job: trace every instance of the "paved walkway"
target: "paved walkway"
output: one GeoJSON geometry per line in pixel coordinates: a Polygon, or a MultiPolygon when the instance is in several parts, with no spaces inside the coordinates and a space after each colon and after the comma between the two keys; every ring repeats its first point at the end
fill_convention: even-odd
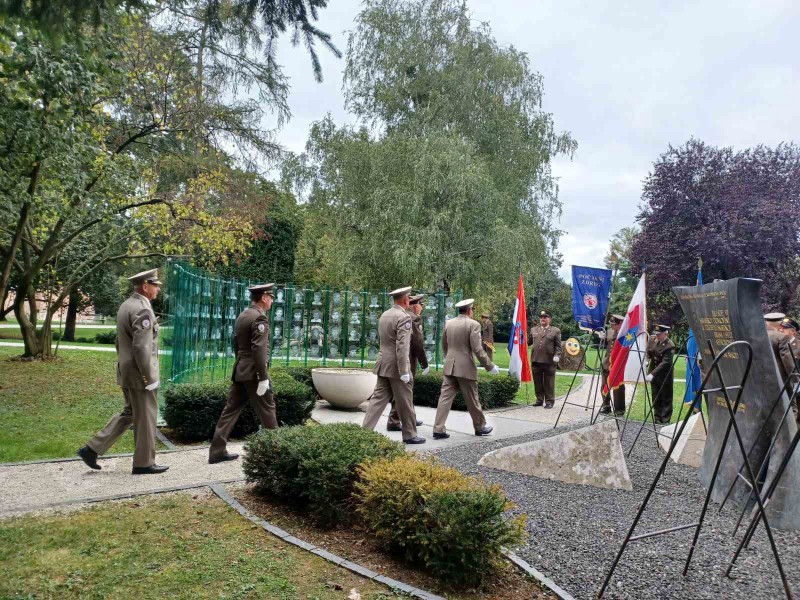
{"type": "MultiPolygon", "coordinates": [[[[23,513],[57,505],[110,499],[121,495],[148,493],[175,487],[201,486],[219,482],[243,479],[241,460],[213,465],[207,463],[207,447],[192,447],[176,451],[159,453],[157,462],[171,466],[168,472],[157,475],[131,476],[132,456],[101,458],[102,471],[90,470],[79,459],[0,466],[0,515],[23,513]]],[[[500,409],[487,413],[487,423],[495,428],[490,436],[476,438],[468,412],[451,411],[446,425],[451,437],[446,440],[433,440],[432,430],[435,408],[417,407],[417,416],[425,422],[419,429],[419,435],[427,438],[427,443],[417,446],[408,446],[409,450],[424,452],[466,444],[479,444],[502,438],[509,438],[553,427],[563,399],[556,400],[554,409],[526,406],[500,409]]],[[[363,411],[336,411],[322,400],[314,410],[313,418],[321,423],[345,422],[362,423],[363,411]]],[[[559,423],[589,423],[590,410],[567,405],[559,423]]],[[[587,381],[571,394],[569,402],[584,405],[589,386],[587,381]]],[[[376,429],[392,439],[401,440],[400,432],[385,432],[388,408],[376,429]]],[[[241,453],[242,443],[231,443],[228,450],[241,453]]]]}

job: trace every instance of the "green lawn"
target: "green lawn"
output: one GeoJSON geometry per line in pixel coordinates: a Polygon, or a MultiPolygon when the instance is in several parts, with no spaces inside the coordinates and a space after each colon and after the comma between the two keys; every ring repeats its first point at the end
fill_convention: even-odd
{"type": "MultiPolygon", "coordinates": [[[[97,344],[95,337],[98,333],[103,333],[115,331],[115,326],[111,326],[103,328],[87,328],[77,327],[75,331],[75,342],[70,342],[62,341],[61,344],[97,344]]],[[[22,336],[19,328],[0,328],[0,340],[13,340],[22,341],[22,336]]],[[[58,327],[54,325],[54,333],[58,331],[58,327]]],[[[110,344],[100,344],[103,345],[108,345],[113,347],[114,343],[110,344]]],[[[55,340],[52,345],[55,346],[55,340]]]]}
{"type": "MultiPolygon", "coordinates": [[[[123,406],[123,396],[116,382],[115,368],[116,354],[107,352],[76,351],[72,350],[59,353],[59,358],[51,361],[18,361],[9,359],[20,354],[20,348],[0,348],[0,462],[7,462],[71,456],[123,406]]],[[[133,434],[128,431],[109,452],[127,452],[133,450],[133,434]]]]}
{"type": "Polygon", "coordinates": [[[241,516],[215,497],[204,496],[194,499],[188,493],[162,497],[145,497],[120,503],[107,503],[73,513],[8,519],[0,521],[0,562],[3,566],[3,575],[0,579],[0,598],[50,598],[54,599],[123,598],[151,599],[172,598],[198,599],[213,598],[243,599],[248,598],[335,600],[346,598],[354,588],[364,600],[385,600],[397,598],[388,588],[354,574],[272,536],[241,516]]]}

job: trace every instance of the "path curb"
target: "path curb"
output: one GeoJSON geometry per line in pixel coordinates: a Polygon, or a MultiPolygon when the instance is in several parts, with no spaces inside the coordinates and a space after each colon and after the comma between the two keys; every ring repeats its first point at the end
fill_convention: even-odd
{"type": "Polygon", "coordinates": [[[555,594],[562,600],[575,600],[575,598],[538,570],[511,551],[504,548],[502,551],[505,556],[520,569],[538,581],[542,585],[547,588],[555,594]]]}
{"type": "Polygon", "coordinates": [[[308,551],[334,564],[359,575],[383,584],[395,590],[423,600],[445,600],[444,598],[426,591],[379,574],[367,568],[324,550],[302,540],[256,516],[234,498],[218,483],[208,485],[212,491],[221,499],[247,519],[286,542],[308,551]]]}

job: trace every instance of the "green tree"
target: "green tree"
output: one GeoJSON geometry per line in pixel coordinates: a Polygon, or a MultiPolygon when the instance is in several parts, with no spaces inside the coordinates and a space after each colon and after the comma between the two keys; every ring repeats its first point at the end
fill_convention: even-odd
{"type": "Polygon", "coordinates": [[[559,233],[551,221],[560,211],[556,185],[550,173],[550,159],[557,154],[570,154],[576,146],[569,134],[555,132],[551,116],[541,110],[542,82],[522,52],[497,45],[487,25],[473,28],[464,4],[453,1],[367,0],[348,43],[345,89],[348,107],[364,124],[360,127],[338,127],[328,118],[312,126],[306,154],[288,165],[308,202],[308,220],[300,246],[298,270],[304,272],[320,268],[306,263],[325,255],[328,265],[316,278],[359,286],[388,286],[408,282],[421,287],[466,288],[472,295],[513,294],[514,273],[539,271],[549,265],[559,233]]]}
{"type": "Polygon", "coordinates": [[[609,312],[613,314],[625,314],[638,282],[639,276],[633,274],[636,264],[633,259],[633,245],[640,231],[637,226],[623,227],[613,235],[609,243],[609,249],[604,258],[605,267],[615,272],[609,312]]]}

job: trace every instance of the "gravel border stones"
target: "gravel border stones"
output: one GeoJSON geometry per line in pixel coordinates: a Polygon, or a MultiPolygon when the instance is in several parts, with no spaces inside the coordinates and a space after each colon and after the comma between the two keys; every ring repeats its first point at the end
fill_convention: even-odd
{"type": "MultiPolygon", "coordinates": [[[[577,598],[594,598],[664,457],[664,453],[657,447],[652,431],[643,431],[632,456],[627,461],[634,489],[630,492],[565,483],[477,466],[478,460],[489,451],[562,433],[578,427],[567,426],[490,443],[439,450],[434,455],[467,474],[479,475],[488,481],[500,484],[517,506],[512,512],[528,514],[529,542],[515,552],[577,598]]],[[[724,571],[741,536],[730,536],[739,514],[733,506],[726,506],[722,514],[717,514],[718,506],[711,502],[688,575],[684,578],[682,571],[694,530],[686,530],[630,543],[622,557],[606,593],[605,598],[656,598],[715,599],[726,598],[769,599],[785,597],[763,526],[759,528],[749,550],[743,551],[729,579],[724,576],[724,571]]],[[[670,462],[636,530],[637,534],[693,522],[699,515],[706,492],[699,482],[697,469],[670,462]]],[[[788,580],[800,591],[800,532],[774,531],[788,580]]],[[[638,427],[628,427],[622,442],[627,452],[638,427]]]]}

